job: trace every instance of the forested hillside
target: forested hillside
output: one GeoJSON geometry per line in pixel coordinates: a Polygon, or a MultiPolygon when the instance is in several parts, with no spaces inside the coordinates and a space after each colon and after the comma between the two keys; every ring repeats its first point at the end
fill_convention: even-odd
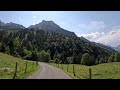
{"type": "Polygon", "coordinates": [[[80,64],[91,65],[108,62],[108,59],[110,55],[112,55],[113,52],[117,52],[114,50],[112,50],[101,45],[101,46],[94,44],[96,43],[86,41],[82,38],[78,37],[74,37],[62,34],[54,33],[56,32],[49,33],[42,30],[27,29],[23,29],[15,32],[11,32],[8,30],[1,30],[0,33],[0,52],[6,53],[14,56],[19,57],[30,60],[37,61],[35,60],[46,62],[52,61],[62,63],[69,63],[80,64]],[[84,60],[88,59],[87,60],[87,61],[84,60]]]}

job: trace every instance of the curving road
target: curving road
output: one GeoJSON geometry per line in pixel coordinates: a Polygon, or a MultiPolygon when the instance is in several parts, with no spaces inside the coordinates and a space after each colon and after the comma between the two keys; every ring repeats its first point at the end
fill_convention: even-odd
{"type": "Polygon", "coordinates": [[[73,79],[70,77],[65,73],[59,69],[53,66],[40,62],[39,63],[40,67],[41,67],[37,72],[32,75],[33,76],[28,77],[28,79],[73,79]]]}

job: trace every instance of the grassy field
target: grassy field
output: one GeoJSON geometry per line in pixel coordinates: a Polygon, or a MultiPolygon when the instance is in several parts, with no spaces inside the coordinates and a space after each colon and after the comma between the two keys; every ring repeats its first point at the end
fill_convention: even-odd
{"type": "MultiPolygon", "coordinates": [[[[59,68],[65,72],[73,78],[80,79],[88,79],[89,77],[89,68],[91,68],[92,72],[92,79],[120,79],[120,62],[113,62],[111,63],[107,63],[91,66],[87,66],[75,64],[70,64],[68,66],[68,71],[67,68],[67,64],[59,64],[59,68]],[[75,75],[74,77],[73,73],[73,65],[74,65],[75,75]]],[[[54,67],[58,67],[58,63],[57,65],[52,63],[51,65],[56,66],[54,67]]]]}
{"type": "Polygon", "coordinates": [[[30,61],[29,60],[27,64],[26,75],[25,72],[26,64],[26,60],[25,60],[11,56],[6,54],[0,53],[0,79],[12,79],[14,75],[15,71],[15,66],[17,61],[18,62],[17,75],[17,77],[15,78],[20,79],[26,78],[31,75],[36,71],[39,69],[39,65],[38,65],[34,62],[30,61]]]}

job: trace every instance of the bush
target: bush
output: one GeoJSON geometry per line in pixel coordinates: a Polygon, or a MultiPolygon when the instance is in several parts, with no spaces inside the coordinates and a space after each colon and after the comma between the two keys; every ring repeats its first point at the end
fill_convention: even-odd
{"type": "Polygon", "coordinates": [[[99,62],[97,59],[95,62],[96,65],[100,63],[99,62]]]}
{"type": "Polygon", "coordinates": [[[115,57],[114,58],[114,54],[113,54],[108,58],[108,62],[113,62],[115,57]]]}
{"type": "Polygon", "coordinates": [[[49,60],[49,63],[53,63],[54,61],[53,60],[49,60]]]}
{"type": "Polygon", "coordinates": [[[66,63],[68,64],[72,64],[73,62],[73,57],[67,57],[66,63]]]}
{"type": "Polygon", "coordinates": [[[55,58],[54,62],[58,64],[59,63],[59,59],[57,58],[55,58]]]}
{"type": "Polygon", "coordinates": [[[99,63],[100,64],[104,62],[104,59],[102,58],[100,58],[99,63]]]}
{"type": "Polygon", "coordinates": [[[117,53],[115,53],[114,61],[119,62],[120,62],[120,55],[117,51],[117,53]]]}
{"type": "Polygon", "coordinates": [[[87,53],[86,53],[82,55],[81,64],[84,65],[90,66],[95,64],[94,56],[91,56],[87,53]]]}
{"type": "Polygon", "coordinates": [[[50,58],[50,54],[47,52],[45,52],[44,50],[42,51],[38,54],[38,60],[41,61],[45,62],[49,62],[50,58]]]}

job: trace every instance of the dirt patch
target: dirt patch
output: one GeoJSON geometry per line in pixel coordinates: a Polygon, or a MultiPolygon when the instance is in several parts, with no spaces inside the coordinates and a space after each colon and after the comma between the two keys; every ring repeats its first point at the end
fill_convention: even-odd
{"type": "Polygon", "coordinates": [[[6,72],[4,73],[8,72],[6,73],[14,72],[14,70],[10,68],[2,68],[1,67],[0,72],[6,72]]]}

